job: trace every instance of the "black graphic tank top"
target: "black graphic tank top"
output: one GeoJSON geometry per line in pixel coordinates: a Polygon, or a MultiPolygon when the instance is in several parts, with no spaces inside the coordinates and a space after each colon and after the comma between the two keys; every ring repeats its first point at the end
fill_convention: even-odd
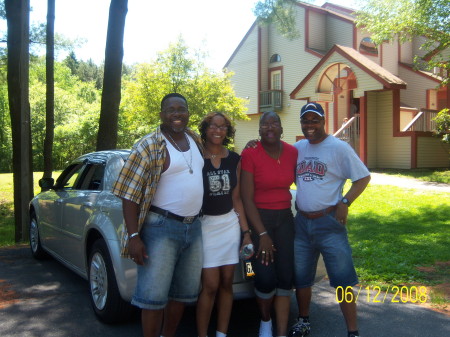
{"type": "Polygon", "coordinates": [[[230,150],[227,157],[221,159],[220,168],[214,168],[210,159],[205,159],[205,164],[203,168],[203,175],[204,193],[202,210],[205,215],[219,215],[228,213],[233,208],[232,193],[237,184],[237,168],[240,158],[238,154],[230,150]]]}

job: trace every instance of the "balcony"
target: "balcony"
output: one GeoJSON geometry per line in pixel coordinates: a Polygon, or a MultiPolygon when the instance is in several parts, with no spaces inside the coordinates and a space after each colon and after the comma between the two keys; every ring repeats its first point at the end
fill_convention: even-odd
{"type": "Polygon", "coordinates": [[[283,92],[280,90],[270,90],[268,91],[263,91],[259,92],[260,98],[260,105],[259,109],[261,112],[272,111],[281,111],[282,109],[282,96],[283,92]]]}

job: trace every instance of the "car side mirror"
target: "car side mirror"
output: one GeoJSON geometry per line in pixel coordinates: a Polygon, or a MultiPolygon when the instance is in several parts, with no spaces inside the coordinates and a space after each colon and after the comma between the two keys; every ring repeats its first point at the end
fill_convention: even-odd
{"type": "Polygon", "coordinates": [[[54,187],[54,179],[52,178],[41,178],[38,183],[41,188],[42,191],[45,191],[50,189],[54,187]]]}

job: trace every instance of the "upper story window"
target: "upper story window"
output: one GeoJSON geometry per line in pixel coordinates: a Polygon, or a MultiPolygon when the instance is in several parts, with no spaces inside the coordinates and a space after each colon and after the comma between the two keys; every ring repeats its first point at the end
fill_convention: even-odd
{"type": "Polygon", "coordinates": [[[378,55],[378,51],[377,47],[370,37],[366,37],[362,39],[360,43],[359,50],[360,52],[369,54],[374,55],[378,55]]]}
{"type": "Polygon", "coordinates": [[[282,89],[281,76],[281,70],[274,70],[276,71],[271,71],[271,85],[270,90],[280,90],[282,89]]]}
{"type": "Polygon", "coordinates": [[[281,58],[279,54],[273,54],[270,59],[270,63],[280,62],[281,60],[281,58]]]}

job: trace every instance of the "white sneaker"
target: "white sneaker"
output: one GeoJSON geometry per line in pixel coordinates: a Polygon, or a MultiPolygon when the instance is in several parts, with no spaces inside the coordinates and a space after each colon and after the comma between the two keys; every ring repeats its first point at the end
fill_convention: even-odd
{"type": "Polygon", "coordinates": [[[261,322],[260,324],[259,337],[273,337],[272,332],[272,321],[270,320],[266,322],[262,321],[261,322]]]}

